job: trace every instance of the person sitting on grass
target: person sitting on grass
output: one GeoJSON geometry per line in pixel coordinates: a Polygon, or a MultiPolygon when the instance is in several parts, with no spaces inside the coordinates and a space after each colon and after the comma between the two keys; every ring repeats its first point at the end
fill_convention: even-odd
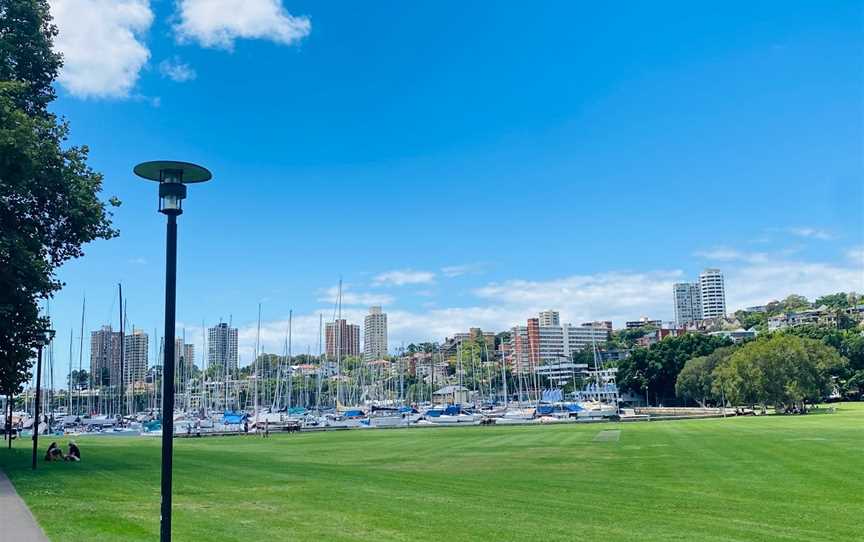
{"type": "Polygon", "coordinates": [[[77,462],[81,460],[79,447],[74,442],[70,442],[68,446],[69,450],[67,455],[64,460],[68,461],[77,462]]]}
{"type": "Polygon", "coordinates": [[[62,451],[59,447],[56,442],[52,442],[47,449],[45,457],[45,461],[51,462],[52,461],[61,461],[65,459],[63,455],[62,451]]]}

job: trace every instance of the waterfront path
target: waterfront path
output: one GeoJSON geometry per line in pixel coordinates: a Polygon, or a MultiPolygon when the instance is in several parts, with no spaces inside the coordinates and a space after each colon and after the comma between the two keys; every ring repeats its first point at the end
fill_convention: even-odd
{"type": "Polygon", "coordinates": [[[0,469],[0,542],[49,542],[47,538],[39,526],[28,508],[18,494],[5,474],[0,469]]]}

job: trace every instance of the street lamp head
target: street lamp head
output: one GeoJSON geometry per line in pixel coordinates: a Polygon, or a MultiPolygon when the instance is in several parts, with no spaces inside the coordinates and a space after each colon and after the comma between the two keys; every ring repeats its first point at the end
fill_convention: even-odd
{"type": "Polygon", "coordinates": [[[51,329],[41,329],[38,333],[37,341],[40,346],[46,346],[51,343],[55,335],[55,330],[51,329]]]}
{"type": "Polygon", "coordinates": [[[210,171],[203,167],[186,162],[174,161],[151,161],[137,164],[133,170],[135,174],[147,180],[159,182],[159,194],[160,200],[159,211],[167,215],[178,215],[182,213],[182,201],[186,196],[186,184],[204,182],[212,178],[210,171]]]}

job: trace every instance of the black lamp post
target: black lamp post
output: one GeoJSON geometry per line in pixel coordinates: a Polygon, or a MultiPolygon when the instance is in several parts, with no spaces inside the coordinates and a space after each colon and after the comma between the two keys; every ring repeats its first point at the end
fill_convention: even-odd
{"type": "Polygon", "coordinates": [[[55,332],[53,329],[45,329],[40,331],[37,340],[37,364],[36,387],[36,394],[34,404],[34,419],[32,442],[33,440],[32,455],[32,469],[36,471],[37,465],[37,455],[39,428],[41,420],[40,405],[41,407],[41,385],[42,363],[42,356],[43,348],[52,342],[55,332]]]}
{"type": "Polygon", "coordinates": [[[172,161],[152,161],[139,164],[133,170],[136,175],[145,179],[159,182],[159,211],[167,216],[166,273],[164,336],[164,360],[162,374],[163,395],[162,416],[162,452],[160,541],[171,542],[171,533],[172,470],[174,426],[173,422],[174,404],[175,340],[177,224],[177,218],[182,212],[182,201],[186,196],[187,191],[186,184],[209,181],[213,176],[207,169],[191,163],[172,161]]]}

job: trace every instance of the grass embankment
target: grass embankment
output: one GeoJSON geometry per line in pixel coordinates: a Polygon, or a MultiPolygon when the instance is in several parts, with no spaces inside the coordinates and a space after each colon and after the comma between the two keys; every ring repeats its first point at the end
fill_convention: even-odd
{"type": "MultiPolygon", "coordinates": [[[[420,429],[275,435],[269,440],[253,437],[182,439],[175,442],[174,536],[176,540],[377,540],[642,540],[743,540],[862,540],[861,519],[864,500],[864,404],[840,405],[838,413],[621,424],[420,429]],[[620,439],[596,439],[603,430],[620,430],[620,439]]],[[[81,464],[41,463],[35,474],[29,470],[29,453],[23,440],[12,451],[0,450],[0,464],[52,540],[157,540],[159,517],[159,439],[94,437],[78,439],[85,460],[81,464]]]]}

